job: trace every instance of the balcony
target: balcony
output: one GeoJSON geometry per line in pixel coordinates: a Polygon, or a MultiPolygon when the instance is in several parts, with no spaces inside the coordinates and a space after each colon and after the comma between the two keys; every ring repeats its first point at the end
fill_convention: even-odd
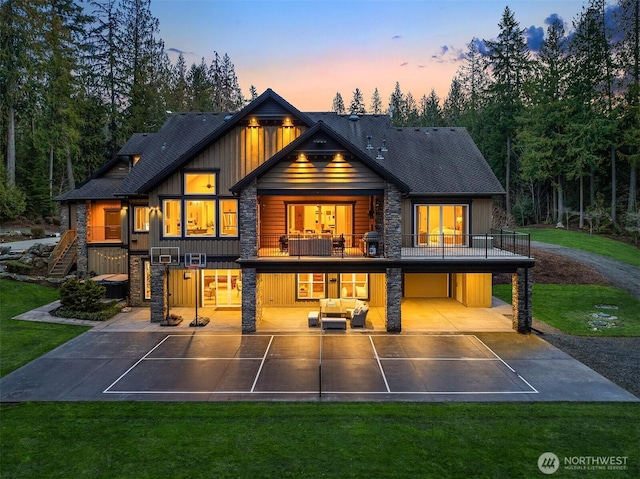
{"type": "Polygon", "coordinates": [[[96,226],[87,226],[87,243],[122,243],[121,234],[121,227],[118,225],[100,225],[96,226]]]}
{"type": "MultiPolygon", "coordinates": [[[[430,259],[463,258],[486,259],[526,257],[530,259],[530,235],[507,230],[493,230],[488,234],[479,235],[469,234],[422,234],[402,235],[401,258],[430,259]]],[[[264,234],[259,236],[258,257],[285,257],[289,258],[312,257],[339,258],[383,258],[383,237],[370,233],[349,235],[297,234],[264,234]]]]}

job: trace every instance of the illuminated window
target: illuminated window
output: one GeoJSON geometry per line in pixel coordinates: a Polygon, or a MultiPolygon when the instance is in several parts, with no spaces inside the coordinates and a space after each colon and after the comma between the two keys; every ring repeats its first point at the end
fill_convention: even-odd
{"type": "Polygon", "coordinates": [[[325,291],[326,293],[325,275],[317,273],[301,273],[297,275],[297,299],[317,299],[326,297],[325,291]]]}
{"type": "Polygon", "coordinates": [[[181,229],[181,200],[172,200],[163,200],[162,205],[162,210],[164,229],[164,236],[181,236],[182,232],[181,229]]]}
{"type": "Polygon", "coordinates": [[[134,231],[139,232],[149,232],[149,220],[150,208],[148,207],[134,206],[134,231]]]}
{"type": "Polygon", "coordinates": [[[415,205],[415,223],[416,241],[418,245],[426,245],[435,246],[445,244],[460,245],[464,244],[464,235],[468,234],[468,209],[467,205],[415,205]]]}
{"type": "Polygon", "coordinates": [[[185,195],[216,195],[216,173],[184,173],[184,187],[185,195]]]}
{"type": "Polygon", "coordinates": [[[185,202],[186,220],[186,237],[199,236],[216,236],[215,207],[216,202],[212,200],[190,200],[185,202]]]}
{"type": "Polygon", "coordinates": [[[340,234],[350,235],[353,234],[353,205],[349,204],[338,205],[334,204],[288,204],[287,215],[288,232],[291,234],[300,234],[304,233],[341,235],[340,234]]]}
{"type": "Polygon", "coordinates": [[[144,300],[151,300],[151,264],[148,260],[143,262],[144,272],[144,276],[143,274],[144,282],[143,288],[144,292],[144,300]]]}
{"type": "Polygon", "coordinates": [[[140,155],[137,155],[133,156],[133,165],[135,165],[140,159],[140,155]]]}
{"type": "Polygon", "coordinates": [[[367,299],[369,295],[368,286],[368,273],[341,273],[340,276],[341,293],[340,298],[348,298],[367,299]]]}
{"type": "Polygon", "coordinates": [[[221,222],[220,237],[238,237],[238,226],[237,222],[238,210],[238,201],[234,199],[223,199],[219,201],[220,207],[220,220],[221,222]]]}

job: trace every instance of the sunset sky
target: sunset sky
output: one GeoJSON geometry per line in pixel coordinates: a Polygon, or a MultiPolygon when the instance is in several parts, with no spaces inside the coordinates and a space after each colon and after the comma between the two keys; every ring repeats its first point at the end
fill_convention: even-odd
{"type": "Polygon", "coordinates": [[[360,88],[368,109],[372,93],[377,86],[385,107],[397,80],[403,93],[411,92],[417,102],[433,88],[443,101],[460,64],[460,56],[468,50],[467,45],[474,37],[489,40],[497,38],[503,10],[508,5],[522,28],[527,29],[528,40],[533,49],[537,48],[547,27],[547,20],[554,14],[562,18],[568,31],[585,2],[581,0],[438,0],[317,0],[260,1],[174,0],[152,0],[151,11],[160,21],[160,35],[173,62],[182,51],[188,66],[204,59],[209,64],[215,51],[228,54],[234,64],[239,83],[245,96],[249,96],[249,86],[254,85],[259,93],[270,87],[302,111],[329,111],[336,93],[340,92],[347,107],[356,88],[360,88]]]}

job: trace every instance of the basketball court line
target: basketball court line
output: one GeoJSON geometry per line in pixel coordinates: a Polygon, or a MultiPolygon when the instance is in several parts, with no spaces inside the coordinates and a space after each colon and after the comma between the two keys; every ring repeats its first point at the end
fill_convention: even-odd
{"type": "MultiPolygon", "coordinates": [[[[209,394],[214,395],[227,394],[244,395],[248,394],[263,395],[267,394],[278,395],[318,395],[320,390],[293,390],[289,391],[269,390],[261,391],[256,388],[273,345],[274,338],[279,337],[293,338],[298,337],[310,337],[317,338],[318,335],[301,334],[289,335],[261,335],[252,337],[270,337],[262,356],[232,357],[225,356],[217,357],[149,357],[171,339],[178,338],[188,338],[192,340],[196,338],[216,337],[223,338],[244,338],[248,336],[237,335],[203,334],[195,335],[169,334],[123,373],[102,392],[106,394],[209,394]],[[137,390],[120,390],[114,389],[118,383],[131,373],[145,361],[260,361],[250,389],[230,390],[137,390]]],[[[386,391],[321,391],[326,394],[351,395],[442,395],[535,394],[540,393],[534,387],[480,339],[476,335],[462,334],[458,335],[454,334],[440,335],[427,334],[423,335],[397,336],[400,341],[404,338],[440,338],[444,337],[471,338],[476,341],[494,357],[483,358],[461,357],[380,357],[374,342],[374,337],[386,337],[379,335],[367,335],[372,348],[374,358],[378,366],[386,391]],[[499,362],[504,366],[529,388],[529,390],[459,391],[392,391],[384,369],[383,362],[388,362],[434,361],[492,361],[499,362]]],[[[334,338],[341,340],[341,336],[324,336],[334,338]]],[[[317,357],[320,362],[322,357],[317,357]]]]}

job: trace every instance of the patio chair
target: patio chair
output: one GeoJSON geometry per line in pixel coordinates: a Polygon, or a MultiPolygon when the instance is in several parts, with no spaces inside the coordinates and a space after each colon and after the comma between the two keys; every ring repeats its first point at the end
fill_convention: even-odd
{"type": "Polygon", "coordinates": [[[359,308],[357,308],[353,311],[353,315],[350,321],[351,328],[358,327],[364,327],[366,324],[366,319],[369,309],[370,308],[366,305],[359,308]]]}

